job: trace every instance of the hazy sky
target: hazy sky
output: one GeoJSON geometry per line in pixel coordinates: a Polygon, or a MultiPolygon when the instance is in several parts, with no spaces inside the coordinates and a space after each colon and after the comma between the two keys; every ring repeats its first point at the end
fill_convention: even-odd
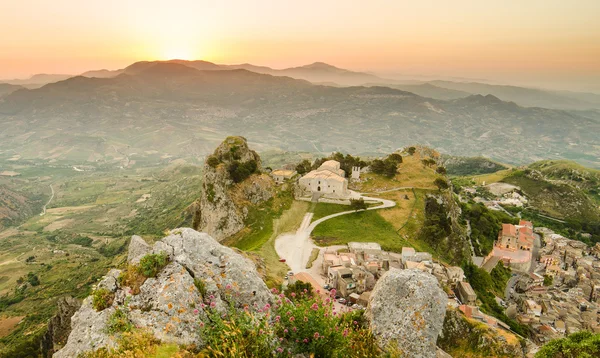
{"type": "Polygon", "coordinates": [[[230,64],[246,62],[280,68],[322,61],[346,68],[390,73],[436,75],[491,79],[501,82],[561,85],[576,89],[600,89],[600,0],[439,0],[382,0],[360,1],[306,0],[299,1],[185,0],[0,0],[0,78],[26,77],[35,73],[80,73],[88,69],[121,68],[137,60],[167,59],[171,58],[198,59],[230,64]]]}

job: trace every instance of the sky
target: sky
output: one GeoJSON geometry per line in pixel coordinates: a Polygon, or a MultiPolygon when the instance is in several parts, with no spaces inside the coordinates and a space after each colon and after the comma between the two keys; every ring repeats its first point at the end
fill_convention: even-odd
{"type": "Polygon", "coordinates": [[[357,0],[248,1],[236,0],[165,0],[0,0],[0,78],[25,78],[36,73],[55,73],[78,74],[91,69],[119,69],[139,60],[172,59],[199,59],[226,64],[249,63],[277,68],[297,66],[319,61],[354,70],[368,71],[389,76],[439,76],[487,80],[506,83],[600,92],[600,0],[492,0],[418,0],[357,0]]]}

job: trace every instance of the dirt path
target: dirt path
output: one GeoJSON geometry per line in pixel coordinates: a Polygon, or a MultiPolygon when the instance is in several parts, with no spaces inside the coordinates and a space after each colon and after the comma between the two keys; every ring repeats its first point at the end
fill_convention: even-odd
{"type": "Polygon", "coordinates": [[[51,196],[48,201],[43,207],[43,210],[40,216],[44,216],[46,213],[46,207],[49,205],[53,198],[55,193],[54,194],[54,190],[52,186],[53,185],[49,185],[49,186],[51,190],[51,196]]]}
{"type": "MultiPolygon", "coordinates": [[[[276,251],[280,257],[286,259],[286,262],[294,273],[309,271],[305,268],[310,256],[312,249],[317,247],[310,238],[310,235],[315,228],[324,221],[340,216],[355,213],[354,209],[329,215],[319,219],[311,223],[313,213],[306,213],[300,227],[296,233],[285,233],[276,238],[275,245],[276,251]]],[[[371,207],[365,210],[375,210],[393,207],[397,204],[391,200],[369,197],[360,195],[365,200],[381,201],[381,205],[375,207],[371,207]]]]}

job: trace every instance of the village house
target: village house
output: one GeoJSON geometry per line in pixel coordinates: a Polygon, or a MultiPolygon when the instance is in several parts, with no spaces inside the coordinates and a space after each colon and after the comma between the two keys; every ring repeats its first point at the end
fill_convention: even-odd
{"type": "Polygon", "coordinates": [[[524,250],[528,251],[532,249],[534,243],[533,230],[533,226],[531,222],[521,220],[519,225],[506,224],[502,224],[502,228],[499,235],[496,245],[501,248],[511,250],[524,250]]]}
{"type": "Polygon", "coordinates": [[[340,169],[340,163],[333,160],[328,160],[322,164],[319,168],[308,173],[299,179],[299,185],[305,192],[312,193],[318,193],[330,196],[344,198],[349,197],[349,192],[347,188],[348,182],[345,176],[344,170],[340,169]]]}
{"type": "Polygon", "coordinates": [[[297,173],[296,171],[290,170],[280,169],[276,169],[271,172],[271,175],[274,180],[276,184],[280,184],[284,182],[293,178],[297,173]]]}

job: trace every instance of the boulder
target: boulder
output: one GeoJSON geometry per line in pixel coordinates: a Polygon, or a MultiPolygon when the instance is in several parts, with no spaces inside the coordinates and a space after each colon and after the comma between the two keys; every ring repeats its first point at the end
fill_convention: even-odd
{"type": "Polygon", "coordinates": [[[447,298],[434,276],[418,270],[405,270],[391,269],[380,278],[371,294],[366,312],[366,316],[380,346],[394,345],[406,356],[418,358],[435,358],[437,353],[436,342],[442,329],[446,310],[447,298]]]}
{"type": "Polygon", "coordinates": [[[211,305],[218,310],[224,310],[230,306],[239,308],[248,307],[257,311],[268,303],[273,303],[272,294],[260,277],[252,261],[230,248],[223,246],[210,236],[188,228],[171,230],[168,236],[158,241],[151,248],[139,237],[133,239],[129,249],[128,257],[138,262],[144,254],[164,252],[169,255],[170,261],[158,274],[156,278],[147,278],[140,287],[139,294],[133,295],[130,287],[121,287],[118,278],[122,271],[113,269],[97,284],[97,288],[104,288],[114,293],[113,305],[98,313],[92,306],[92,298],[88,297],[72,318],[71,323],[72,329],[66,345],[54,355],[57,357],[75,357],[84,352],[97,350],[102,347],[112,348],[118,340],[118,333],[108,334],[108,320],[118,309],[125,314],[132,325],[148,331],[161,341],[185,345],[193,344],[199,347],[203,345],[199,327],[207,318],[207,306],[211,305]],[[198,286],[204,286],[201,293],[194,280],[199,280],[198,286]]]}
{"type": "Polygon", "coordinates": [[[139,236],[133,235],[130,242],[129,247],[127,261],[132,264],[137,264],[142,257],[151,251],[151,247],[139,236]]]}

